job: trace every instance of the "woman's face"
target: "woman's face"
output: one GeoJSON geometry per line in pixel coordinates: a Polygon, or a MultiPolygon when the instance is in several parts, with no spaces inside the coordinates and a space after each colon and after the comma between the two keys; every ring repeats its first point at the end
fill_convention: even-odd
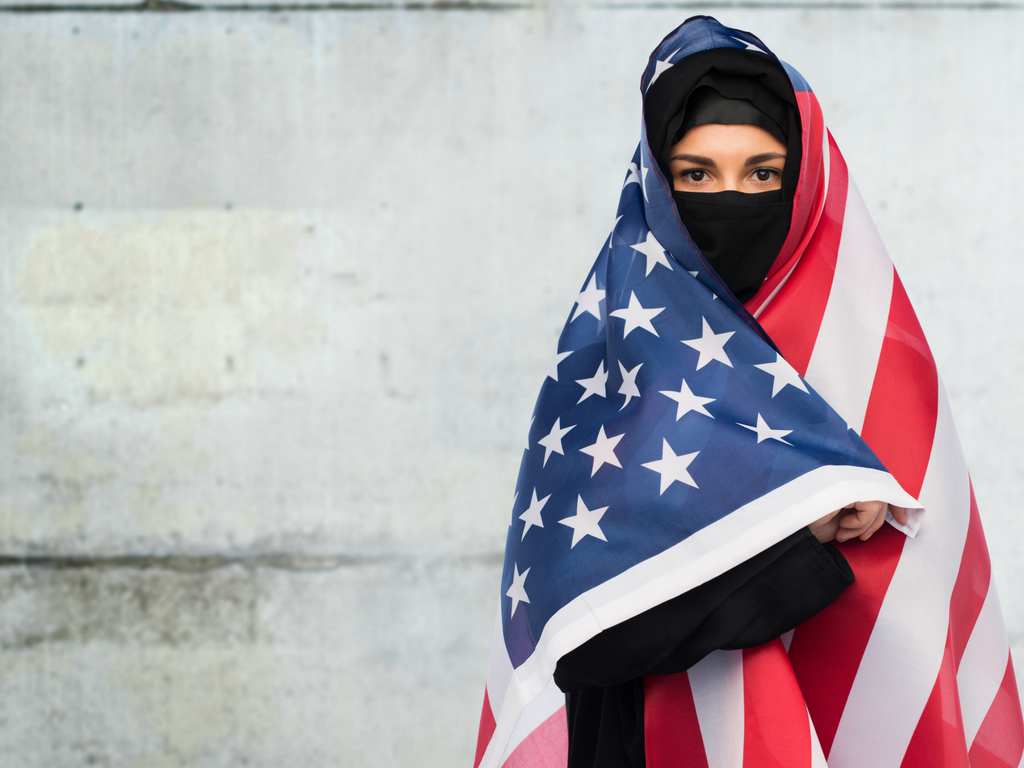
{"type": "Polygon", "coordinates": [[[715,124],[702,124],[691,129],[671,148],[669,161],[674,191],[718,192],[731,190],[752,193],[781,189],[782,177],[786,154],[786,146],[764,129],[750,124],[727,125],[715,124]]]}

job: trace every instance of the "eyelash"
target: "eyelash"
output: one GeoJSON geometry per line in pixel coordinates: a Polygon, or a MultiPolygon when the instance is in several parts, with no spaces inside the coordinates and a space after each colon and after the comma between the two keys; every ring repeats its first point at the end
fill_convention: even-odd
{"type": "MultiPolygon", "coordinates": [[[[706,169],[700,168],[693,168],[685,170],[679,175],[692,183],[701,183],[698,181],[694,181],[690,175],[694,173],[702,173],[706,176],[710,174],[706,169]]],[[[751,170],[751,177],[762,171],[770,173],[772,177],[776,177],[781,176],[781,171],[772,167],[759,167],[751,170]]],[[[767,179],[763,181],[757,180],[761,183],[766,183],[773,179],[767,179]]]]}
{"type": "MultiPolygon", "coordinates": [[[[751,174],[756,178],[756,174],[762,171],[766,171],[770,173],[772,177],[776,177],[781,176],[781,172],[777,169],[770,167],[760,167],[753,170],[751,174]]],[[[772,179],[769,179],[764,181],[766,182],[772,179]]]]}

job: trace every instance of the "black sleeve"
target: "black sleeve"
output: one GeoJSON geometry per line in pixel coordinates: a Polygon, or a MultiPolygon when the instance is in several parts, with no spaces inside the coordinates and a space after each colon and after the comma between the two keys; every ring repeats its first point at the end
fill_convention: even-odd
{"type": "Polygon", "coordinates": [[[775,545],[708,582],[601,633],[560,659],[553,679],[564,692],[585,688],[614,686],[650,674],[670,674],[686,670],[714,650],[753,647],[772,640],[824,609],[855,579],[843,554],[829,544],[822,545],[805,527],[775,545]]]}

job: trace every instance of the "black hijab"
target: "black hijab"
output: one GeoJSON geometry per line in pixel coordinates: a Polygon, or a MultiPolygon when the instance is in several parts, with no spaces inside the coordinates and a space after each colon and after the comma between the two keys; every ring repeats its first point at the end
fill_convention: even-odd
{"type": "Polygon", "coordinates": [[[775,60],[764,54],[740,49],[717,49],[695,54],[664,72],[650,88],[645,104],[648,138],[666,179],[672,180],[669,164],[670,149],[690,128],[703,124],[753,124],[769,132],[787,146],[787,157],[782,176],[782,189],[752,194],[735,191],[713,193],[674,191],[673,196],[683,224],[707,261],[740,302],[745,302],[756,294],[777,256],[788,234],[801,154],[799,115],[789,77],[775,60]]]}

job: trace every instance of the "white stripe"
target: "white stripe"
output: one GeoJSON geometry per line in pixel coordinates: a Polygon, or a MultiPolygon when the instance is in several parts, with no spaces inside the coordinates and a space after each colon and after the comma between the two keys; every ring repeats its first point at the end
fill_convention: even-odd
{"type": "Polygon", "coordinates": [[[688,675],[709,768],[742,768],[744,744],[744,700],[742,651],[715,651],[689,670],[688,675]]]}
{"type": "MultiPolygon", "coordinates": [[[[824,175],[823,173],[824,180],[823,189],[825,189],[827,194],[828,186],[830,178],[831,163],[830,146],[829,140],[830,134],[828,129],[824,127],[822,138],[822,155],[824,175]]],[[[818,219],[813,223],[816,229],[818,219]]]]}
{"type": "Polygon", "coordinates": [[[950,595],[956,580],[969,520],[969,489],[967,472],[943,385],[939,382],[937,420],[931,456],[920,497],[929,514],[916,539],[906,541],[862,659],[827,760],[832,768],[898,768],[935,683],[941,664],[947,636],[950,595]]]}
{"type": "Polygon", "coordinates": [[[854,182],[850,178],[841,238],[831,290],[805,378],[857,433],[861,431],[887,326],[893,283],[893,266],[854,182]]]}
{"type": "Polygon", "coordinates": [[[755,319],[758,319],[762,313],[770,304],[788,280],[801,260],[797,260],[790,268],[783,279],[776,286],[772,292],[752,314],[755,319]]]}
{"type": "Polygon", "coordinates": [[[519,706],[513,705],[516,711],[513,715],[509,700],[509,686],[514,671],[504,643],[500,600],[494,632],[486,684],[488,700],[496,723],[495,731],[481,759],[480,768],[497,765],[495,761],[503,748],[507,738],[504,734],[510,732],[518,720],[519,706]]]}
{"type": "Polygon", "coordinates": [[[565,695],[551,680],[540,696],[535,699],[524,708],[499,764],[503,764],[517,747],[537,728],[560,709],[565,706],[565,695]]]}
{"type": "Polygon", "coordinates": [[[488,698],[496,721],[498,717],[497,708],[504,699],[513,672],[513,668],[504,643],[500,602],[492,642],[492,646],[486,683],[488,698]]]}
{"type": "Polygon", "coordinates": [[[972,745],[978,731],[999,690],[1009,662],[1009,645],[994,582],[990,580],[988,592],[984,603],[966,647],[957,672],[957,684],[959,692],[964,731],[968,748],[972,745]]]}
{"type": "Polygon", "coordinates": [[[812,720],[808,710],[808,718],[810,731],[811,745],[811,768],[828,768],[826,760],[812,720]]]}

